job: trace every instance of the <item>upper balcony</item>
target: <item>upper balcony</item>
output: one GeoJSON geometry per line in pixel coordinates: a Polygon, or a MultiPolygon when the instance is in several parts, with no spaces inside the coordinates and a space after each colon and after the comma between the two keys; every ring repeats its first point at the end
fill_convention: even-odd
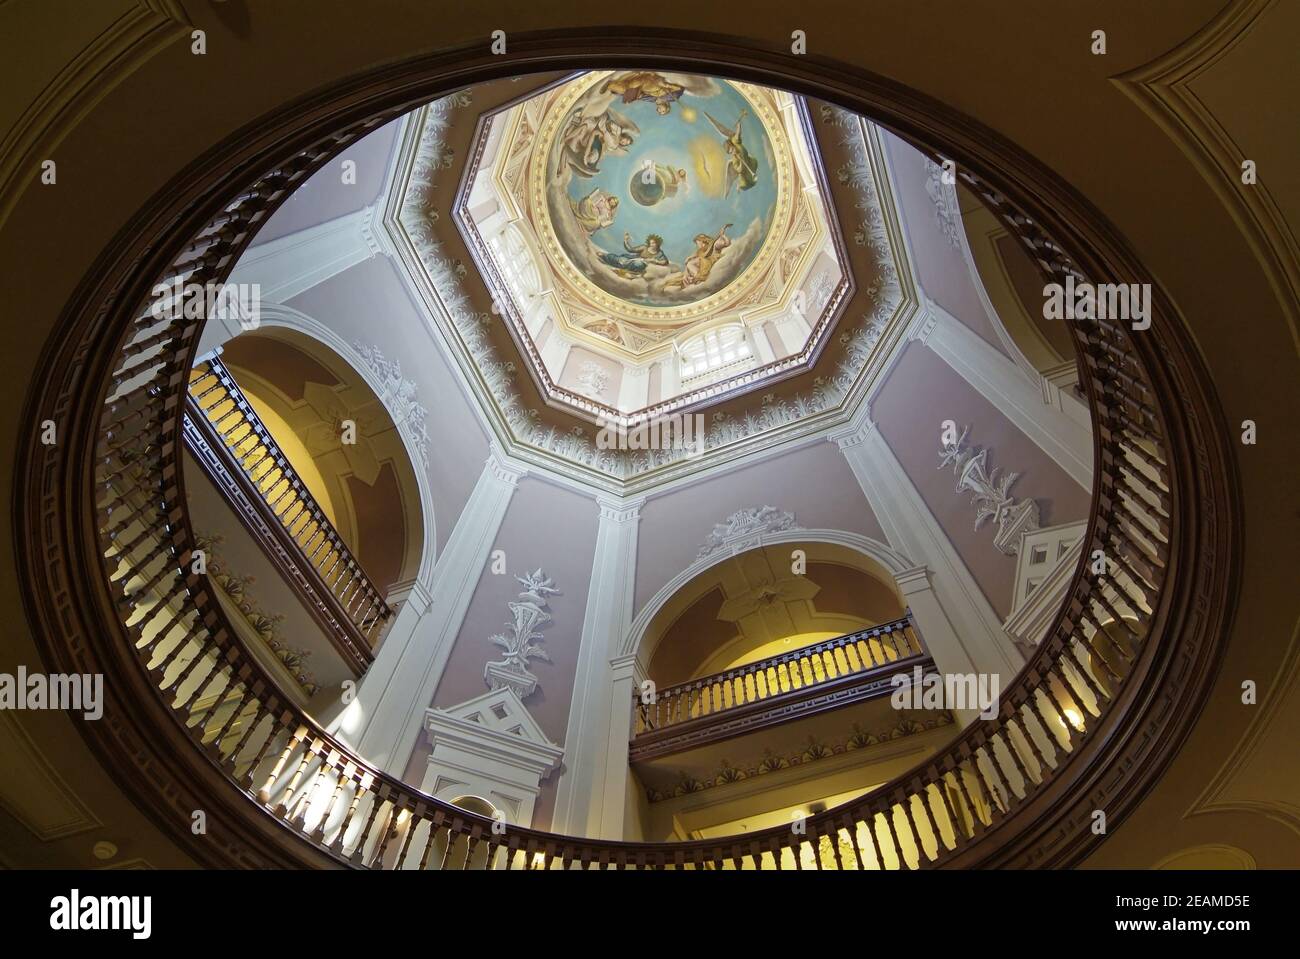
{"type": "Polygon", "coordinates": [[[922,677],[936,671],[909,611],[902,618],[656,690],[638,691],[634,698],[629,761],[652,801],[786,768],[794,756],[801,764],[852,751],[855,766],[878,758],[872,746],[954,722],[947,710],[900,709],[891,699],[898,686],[918,685],[922,677]]]}

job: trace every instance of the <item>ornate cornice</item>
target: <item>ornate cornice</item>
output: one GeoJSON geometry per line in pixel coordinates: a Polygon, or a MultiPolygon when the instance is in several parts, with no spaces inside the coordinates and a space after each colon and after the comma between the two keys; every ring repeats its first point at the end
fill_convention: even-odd
{"type": "MultiPolygon", "coordinates": [[[[684,477],[709,472],[759,452],[768,455],[780,444],[805,438],[847,420],[882,374],[917,304],[901,249],[901,234],[891,204],[883,201],[885,169],[875,132],[849,112],[825,106],[821,121],[843,131],[841,142],[851,159],[835,171],[836,179],[856,192],[855,208],[862,218],[855,239],[876,261],[878,279],[869,293],[874,307],[855,324],[836,334],[842,357],[830,373],[815,378],[810,388],[787,397],[773,392],[753,396],[747,409],[705,413],[704,453],[688,449],[628,450],[599,448],[595,429],[585,424],[563,428],[543,420],[538,409],[527,407],[516,384],[520,371],[515,360],[501,354],[488,333],[494,315],[474,310],[466,286],[468,267],[447,255],[434,231],[430,191],[444,146],[456,107],[437,102],[421,109],[406,128],[383,222],[405,267],[400,274],[412,284],[445,339],[470,391],[476,396],[502,448],[518,459],[621,495],[644,492],[684,477]]],[[[575,394],[574,402],[597,414],[597,404],[575,394]]],[[[704,389],[711,397],[729,385],[726,381],[704,389]]],[[[661,411],[666,415],[684,410],[675,400],[661,411]]]]}

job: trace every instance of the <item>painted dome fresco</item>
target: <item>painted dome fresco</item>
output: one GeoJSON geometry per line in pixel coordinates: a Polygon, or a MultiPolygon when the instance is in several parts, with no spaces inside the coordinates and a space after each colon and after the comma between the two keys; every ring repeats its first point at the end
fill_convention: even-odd
{"type": "Polygon", "coordinates": [[[542,233],[574,278],[628,304],[666,311],[665,320],[676,320],[682,312],[671,308],[702,303],[743,278],[765,250],[777,219],[789,210],[789,151],[769,97],[745,85],[703,76],[645,71],[590,74],[568,85],[549,114],[533,162],[533,196],[542,233]]]}
{"type": "MultiPolygon", "coordinates": [[[[465,144],[469,160],[450,201],[454,228],[476,272],[492,304],[464,333],[482,355],[466,363],[513,410],[520,407],[506,382],[528,377],[548,410],[573,414],[586,424],[614,423],[629,426],[747,393],[778,402],[770,387],[810,372],[833,339],[835,356],[855,344],[856,326],[830,335],[858,289],[826,177],[828,150],[858,226],[859,247],[880,220],[872,170],[879,168],[863,128],[842,122],[789,91],[718,77],[646,69],[586,71],[559,76],[479,112],[465,144]],[[500,330],[515,358],[487,355],[485,342],[500,330]]],[[[401,228],[414,242],[433,295],[445,302],[466,302],[440,243],[438,180],[455,137],[456,103],[469,102],[469,94],[436,102],[420,112],[409,127],[408,191],[400,197],[401,228]]],[[[890,264],[873,260],[865,266],[872,317],[883,322],[896,304],[878,280],[890,264]]],[[[822,378],[817,399],[789,407],[807,413],[829,397],[822,378]]],[[[867,350],[857,350],[844,375],[855,382],[867,350]]],[[[587,427],[568,425],[557,435],[568,444],[587,427]]],[[[555,430],[523,412],[528,430],[555,430]]]]}

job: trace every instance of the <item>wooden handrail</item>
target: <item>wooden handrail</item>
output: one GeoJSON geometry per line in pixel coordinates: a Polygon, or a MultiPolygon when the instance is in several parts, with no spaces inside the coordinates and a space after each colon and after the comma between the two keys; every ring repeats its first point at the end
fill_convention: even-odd
{"type": "Polygon", "coordinates": [[[778,654],[768,658],[650,692],[637,689],[633,697],[633,739],[691,721],[719,715],[751,703],[780,699],[845,676],[865,677],[883,671],[892,673],[926,656],[926,650],[908,611],[903,618],[778,654]]]}
{"type": "Polygon", "coordinates": [[[256,541],[303,600],[305,606],[356,675],[360,676],[374,659],[373,647],[393,614],[379,589],[375,586],[247,400],[229,370],[215,356],[196,366],[190,375],[183,430],[187,447],[256,541]]]}
{"type": "MultiPolygon", "coordinates": [[[[161,762],[201,775],[210,801],[226,808],[230,833],[271,841],[281,861],[323,861],[392,868],[466,867],[480,861],[511,868],[915,868],[971,862],[1074,862],[1091,841],[1086,812],[1107,800],[1123,811],[1191,728],[1185,702],[1202,703],[1235,588],[1235,482],[1210,384],[1171,304],[1156,287],[1150,332],[1140,338],[1111,322],[1070,322],[1097,443],[1093,504],[1082,556],[1108,559],[1103,577],[1082,562],[1049,633],[1003,694],[997,718],[971,723],[949,746],[886,785],[807,820],[802,834],[780,827],[735,837],[663,844],[585,840],[495,823],[434,799],[373,767],[289,702],[231,631],[208,579],[190,568],[194,547],[179,460],[183,399],[201,322],[150,318],[147,291],[180,275],[196,283],[221,282],[269,212],[337,151],[433,92],[452,62],[468,77],[477,69],[432,55],[306,110],[283,110],[268,120],[256,147],[234,159],[214,153],[160,194],[111,250],[65,312],[72,334],[52,347],[32,407],[37,417],[70,417],[65,442],[43,449],[33,440],[23,450],[24,483],[15,484],[26,550],[21,554],[29,604],[46,656],[65,666],[108,664],[121,684],[149,700],[82,734],[132,769],[148,743],[131,725],[140,714],[175,719],[161,762]],[[94,481],[94,501],[84,524],[66,504],[94,481]],[[183,734],[203,748],[192,761],[171,748],[183,734]],[[256,179],[249,171],[267,157],[284,163],[256,179]],[[217,206],[202,192],[218,186],[233,201],[217,206]],[[229,803],[209,767],[234,784],[229,803]],[[261,807],[245,818],[233,809],[244,799],[261,807]]],[[[1067,186],[990,132],[882,79],[854,73],[831,96],[886,115],[908,130],[943,131],[940,140],[969,161],[958,173],[1030,251],[1049,280],[1147,278],[1121,238],[1067,186]],[[1029,185],[1010,201],[974,171],[994,172],[1003,164],[1029,185]],[[1079,267],[1048,235],[1044,222],[1071,239],[1086,258],[1079,267]]],[[[230,863],[256,860],[253,843],[203,843],[201,854],[230,863]]],[[[126,781],[138,800],[171,811],[193,808],[180,797],[126,781]]],[[[811,63],[805,86],[832,94],[832,77],[811,63]]],[[[626,62],[678,62],[672,52],[647,48],[626,62]]],[[[520,63],[547,62],[524,39],[514,45],[520,63]]],[[[695,38],[695,46],[726,60],[726,49],[695,38]]],[[[743,73],[759,82],[775,79],[751,63],[743,73]]]]}
{"type": "MultiPolygon", "coordinates": [[[[1114,562],[1104,590],[1078,570],[1066,609],[1025,670],[1003,690],[998,717],[969,725],[952,743],[908,774],[850,803],[812,818],[802,836],[780,826],[733,839],[677,844],[626,844],[562,837],[516,826],[494,832],[492,821],[448,806],[370,765],[281,696],[267,695],[275,684],[249,655],[189,566],[194,541],[184,509],[170,509],[171,498],[152,499],[133,510],[100,512],[104,561],[129,615],[133,643],[185,727],[217,758],[231,778],[288,827],[348,864],[387,867],[427,866],[435,850],[442,850],[442,866],[470,862],[482,844],[492,865],[528,869],[534,861],[632,866],[721,863],[800,867],[807,856],[824,866],[911,868],[943,862],[968,850],[1051,783],[1101,720],[1142,649],[1165,574],[1172,486],[1160,424],[1140,360],[1127,346],[1127,331],[1105,321],[1074,327],[1105,451],[1085,556],[1099,549],[1114,562]],[[1125,642],[1101,643],[1096,633],[1113,620],[1125,642]],[[168,604],[188,598],[179,614],[168,604]],[[819,843],[821,836],[834,837],[827,851],[819,843]]],[[[111,380],[100,427],[104,442],[100,481],[112,501],[123,499],[118,485],[102,473],[122,470],[123,436],[152,445],[174,435],[180,417],[167,414],[174,399],[158,382],[174,383],[192,348],[197,326],[174,321],[177,340],[153,356],[157,371],[141,386],[139,365],[128,359],[111,380]]],[[[1059,251],[1041,241],[1029,245],[1061,277],[1075,270],[1059,251]]],[[[135,335],[163,343],[167,327],[145,313],[135,335]]],[[[211,267],[186,265],[191,278],[211,267]]]]}

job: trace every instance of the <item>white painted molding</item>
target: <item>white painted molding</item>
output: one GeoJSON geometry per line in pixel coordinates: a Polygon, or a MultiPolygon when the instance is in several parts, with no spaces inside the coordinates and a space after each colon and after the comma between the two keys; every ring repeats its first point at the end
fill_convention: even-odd
{"type": "Polygon", "coordinates": [[[439,798],[450,801],[467,794],[488,800],[506,816],[508,824],[531,827],[540,784],[560,765],[565,750],[549,740],[516,694],[505,686],[452,707],[427,709],[424,722],[432,746],[421,788],[439,798]]]}
{"type": "Polygon", "coordinates": [[[874,424],[864,416],[859,428],[832,437],[838,443],[874,511],[891,546],[928,566],[938,607],[951,624],[954,646],[951,650],[933,649],[937,665],[944,671],[999,674],[1008,681],[1022,666],[1023,657],[1003,630],[999,617],[874,424]]]}
{"type": "Polygon", "coordinates": [[[373,208],[362,208],[329,221],[252,246],[241,256],[232,273],[230,283],[260,283],[262,303],[283,303],[380,252],[372,224],[374,213],[373,208]]]}
{"type": "Polygon", "coordinates": [[[1065,412],[1062,406],[1045,403],[1041,376],[1032,382],[1009,360],[968,327],[936,303],[926,300],[924,311],[929,328],[925,335],[914,337],[921,340],[1049,456],[1080,486],[1090,491],[1092,486],[1093,447],[1090,425],[1065,412]]]}
{"type": "Polygon", "coordinates": [[[395,250],[387,231],[382,228],[382,210],[378,204],[373,204],[364,208],[361,227],[362,237],[369,251],[371,257],[379,255],[391,258],[395,257],[395,250]]]}
{"type": "MultiPolygon", "coordinates": [[[[793,543],[824,543],[849,548],[878,563],[893,577],[915,568],[917,564],[898,550],[862,534],[832,529],[794,529],[758,534],[752,548],[793,543]]],[[[618,656],[636,656],[644,666],[647,650],[641,649],[644,637],[656,615],[681,588],[701,574],[732,557],[731,552],[719,552],[696,560],[666,583],[637,613],[618,649],[618,656]]]]}
{"type": "Polygon", "coordinates": [[[568,758],[565,773],[559,781],[552,829],[562,833],[622,839],[633,669],[612,669],[616,641],[625,633],[633,610],[639,520],[643,497],[629,500],[598,497],[599,521],[565,740],[568,758]]]}
{"type": "Polygon", "coordinates": [[[392,585],[385,599],[390,608],[396,609],[404,605],[412,605],[420,615],[428,608],[431,598],[427,589],[416,579],[409,579],[392,585]]]}
{"type": "Polygon", "coordinates": [[[481,474],[433,571],[429,608],[412,623],[399,616],[361,684],[353,707],[361,733],[352,732],[362,755],[394,775],[402,775],[419,736],[423,714],[431,702],[466,615],[476,585],[485,568],[521,472],[500,460],[496,450],[489,456],[481,474]]]}
{"type": "Polygon", "coordinates": [[[1019,642],[1028,647],[1037,646],[1044,637],[1054,618],[1066,601],[1067,592],[1080,561],[1086,528],[1086,522],[1076,522],[1038,530],[1023,537],[1016,570],[1015,607],[1004,623],[1004,629],[1019,642]],[[1073,541],[1065,552],[1044,564],[1044,572],[1032,591],[1025,590],[1026,583],[1032,575],[1033,548],[1040,544],[1053,548],[1066,541],[1073,541]]]}

